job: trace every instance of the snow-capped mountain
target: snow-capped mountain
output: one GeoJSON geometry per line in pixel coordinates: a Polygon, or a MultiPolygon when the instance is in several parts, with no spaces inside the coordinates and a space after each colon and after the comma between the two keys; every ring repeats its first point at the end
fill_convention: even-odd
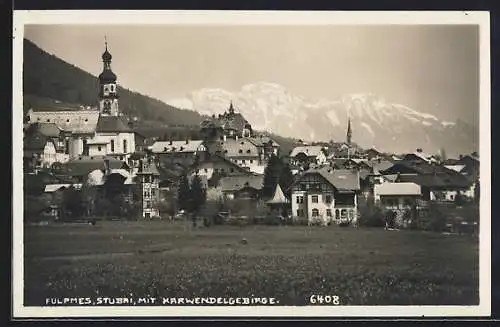
{"type": "Polygon", "coordinates": [[[191,92],[186,98],[167,100],[169,104],[180,108],[191,109],[207,115],[223,113],[232,101],[235,107],[252,125],[254,129],[267,131],[284,136],[298,138],[310,141],[345,141],[348,117],[350,116],[353,133],[352,140],[363,147],[374,147],[383,151],[402,152],[414,151],[418,147],[436,153],[443,147],[447,153],[467,153],[477,150],[478,140],[478,130],[461,121],[453,122],[443,121],[433,115],[413,109],[403,105],[390,103],[380,96],[372,94],[348,94],[336,99],[309,99],[292,94],[282,86],[274,83],[261,82],[243,86],[239,92],[231,92],[221,89],[203,89],[191,92]]]}

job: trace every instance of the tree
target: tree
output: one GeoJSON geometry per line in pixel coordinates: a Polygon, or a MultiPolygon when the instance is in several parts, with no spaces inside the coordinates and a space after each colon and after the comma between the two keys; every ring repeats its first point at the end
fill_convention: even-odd
{"type": "Polygon", "coordinates": [[[282,165],[279,179],[279,183],[285,195],[289,198],[291,194],[290,189],[291,186],[294,181],[294,176],[290,168],[289,164],[282,161],[281,160],[281,165],[282,165]]]}
{"type": "Polygon", "coordinates": [[[189,203],[191,196],[190,191],[191,193],[189,182],[187,175],[188,174],[183,174],[180,180],[177,197],[177,206],[179,210],[184,210],[188,211],[189,207],[189,203]]]}
{"type": "Polygon", "coordinates": [[[196,227],[196,217],[198,213],[205,203],[206,201],[206,192],[202,184],[201,179],[198,174],[193,177],[191,188],[191,203],[190,207],[188,211],[192,212],[193,226],[196,227]]]}
{"type": "Polygon", "coordinates": [[[264,171],[262,194],[263,197],[266,198],[272,197],[276,185],[279,181],[282,168],[282,162],[277,156],[273,154],[269,159],[264,171]]]}

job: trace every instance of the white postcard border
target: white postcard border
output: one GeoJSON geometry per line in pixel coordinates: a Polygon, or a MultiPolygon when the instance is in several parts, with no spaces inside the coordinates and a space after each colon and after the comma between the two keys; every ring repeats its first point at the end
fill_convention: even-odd
{"type": "Polygon", "coordinates": [[[248,11],[138,11],[80,10],[32,11],[14,11],[13,22],[13,197],[13,276],[12,285],[13,303],[13,318],[100,317],[175,317],[200,316],[213,317],[218,316],[267,317],[416,317],[489,316],[491,311],[491,149],[490,114],[491,110],[490,61],[490,30],[489,11],[434,11],[374,12],[354,11],[348,12],[248,11]],[[22,73],[24,25],[28,24],[129,25],[182,24],[201,25],[205,24],[228,25],[320,25],[328,24],[343,25],[379,25],[396,24],[409,25],[474,24],[480,26],[480,154],[482,163],[480,167],[481,184],[480,205],[480,258],[479,262],[480,286],[480,304],[476,306],[288,306],[198,306],[123,307],[23,307],[23,211],[22,182],[23,178],[22,157],[23,140],[22,131],[22,73]]]}

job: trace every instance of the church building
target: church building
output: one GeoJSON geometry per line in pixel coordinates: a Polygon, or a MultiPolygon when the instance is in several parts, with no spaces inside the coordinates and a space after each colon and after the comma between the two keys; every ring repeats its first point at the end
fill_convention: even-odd
{"type": "Polygon", "coordinates": [[[76,110],[58,111],[40,111],[31,109],[28,113],[28,120],[29,124],[38,123],[56,124],[60,130],[63,144],[70,160],[82,156],[109,156],[126,162],[135,151],[135,132],[129,127],[127,118],[120,112],[118,100],[119,96],[117,88],[117,77],[111,68],[112,56],[108,50],[106,41],[105,50],[102,55],[103,69],[99,76],[98,103],[97,108],[76,110]]]}

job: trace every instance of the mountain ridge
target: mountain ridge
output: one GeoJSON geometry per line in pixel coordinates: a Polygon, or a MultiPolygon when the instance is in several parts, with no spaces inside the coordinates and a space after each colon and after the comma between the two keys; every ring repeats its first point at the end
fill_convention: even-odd
{"type": "Polygon", "coordinates": [[[477,128],[460,120],[454,122],[442,120],[435,115],[419,111],[402,104],[392,103],[381,96],[371,93],[356,93],[343,95],[332,99],[312,99],[290,93],[286,88],[276,83],[264,82],[243,85],[239,91],[232,92],[219,88],[206,88],[190,92],[186,97],[165,101],[192,109],[206,115],[216,114],[226,109],[231,101],[256,129],[264,129],[288,137],[293,137],[313,141],[344,141],[346,137],[347,122],[350,117],[353,130],[353,140],[363,147],[375,147],[391,152],[410,152],[418,148],[425,148],[427,151],[437,153],[443,148],[449,153],[457,154],[477,151],[477,128]]]}

